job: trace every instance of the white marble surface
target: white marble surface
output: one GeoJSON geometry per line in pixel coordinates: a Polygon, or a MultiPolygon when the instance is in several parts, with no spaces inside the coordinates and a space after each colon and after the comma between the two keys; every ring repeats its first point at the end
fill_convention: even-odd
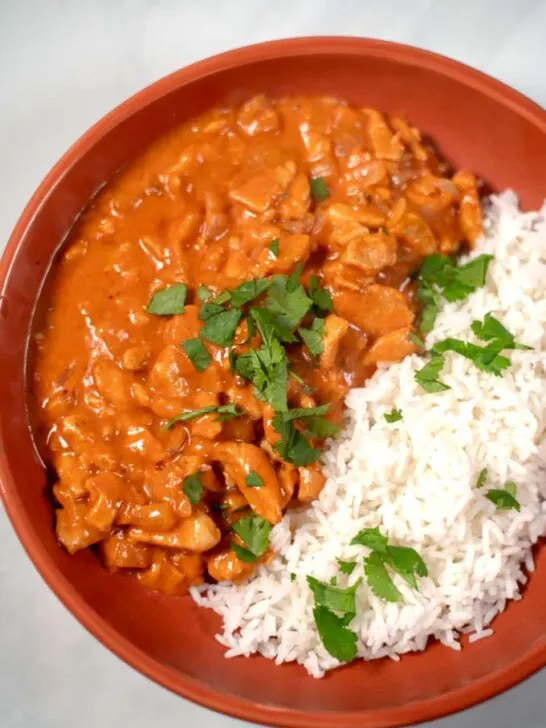
{"type": "MultiPolygon", "coordinates": [[[[409,43],[450,55],[501,79],[546,106],[544,31],[546,27],[546,0],[285,0],[0,0],[0,250],[32,190],[63,151],[92,123],[131,93],[169,72],[201,58],[229,48],[273,38],[317,34],[364,35],[409,43]]],[[[4,512],[0,509],[0,724],[6,728],[92,728],[129,725],[133,728],[175,725],[235,728],[246,724],[207,711],[170,694],[130,669],[92,638],[46,588],[16,540],[4,512]]],[[[517,688],[466,713],[428,724],[429,728],[514,728],[545,728],[545,671],[517,688]]]]}

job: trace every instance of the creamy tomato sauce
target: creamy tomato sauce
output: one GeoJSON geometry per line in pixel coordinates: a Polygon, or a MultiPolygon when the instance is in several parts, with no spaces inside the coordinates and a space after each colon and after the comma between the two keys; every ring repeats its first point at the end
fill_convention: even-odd
{"type": "Polygon", "coordinates": [[[57,538],[70,553],[95,546],[108,569],[125,569],[147,586],[175,595],[208,577],[218,580],[244,578],[269,556],[268,533],[287,507],[300,506],[316,498],[324,485],[318,454],[325,439],[340,421],[348,388],[363,383],[379,362],[399,360],[417,348],[409,338],[419,311],[411,280],[425,256],[440,252],[451,255],[473,242],[482,229],[475,177],[463,170],[454,175],[404,118],[352,107],[336,99],[295,97],[272,100],[259,96],[238,107],[217,108],[167,134],[107,186],[83,214],[52,273],[44,325],[37,335],[33,385],[39,432],[58,478],[54,488],[57,538]]]}

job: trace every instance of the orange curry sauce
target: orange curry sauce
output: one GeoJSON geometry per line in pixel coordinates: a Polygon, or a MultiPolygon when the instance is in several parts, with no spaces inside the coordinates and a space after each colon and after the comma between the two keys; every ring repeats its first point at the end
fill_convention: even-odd
{"type": "MultiPolygon", "coordinates": [[[[328,403],[327,420],[341,422],[343,400],[349,388],[362,383],[380,361],[396,361],[416,350],[409,337],[417,312],[410,278],[426,256],[436,252],[455,254],[462,245],[470,246],[481,230],[477,181],[465,170],[452,176],[448,168],[402,117],[386,116],[371,108],[354,108],[333,98],[292,97],[274,100],[256,96],[240,107],[220,107],[179,127],[153,145],[103,190],[79,221],[54,270],[43,327],[36,336],[36,364],[32,375],[39,433],[59,480],[54,486],[57,538],[70,553],[95,545],[108,570],[127,569],[145,585],[169,594],[182,594],[208,576],[216,580],[245,578],[271,553],[263,546],[255,550],[231,528],[239,520],[258,517],[258,527],[279,522],[284,509],[314,500],[325,483],[318,460],[303,465],[283,460],[275,447],[282,437],[273,423],[274,407],[233,367],[237,357],[264,344],[259,333],[248,328],[249,308],[267,305],[267,292],[243,306],[232,343],[222,347],[200,337],[204,299],[251,280],[290,275],[301,264],[300,284],[328,290],[334,308],[309,308],[291,332],[296,341],[282,344],[290,369],[286,387],[288,408],[308,408],[328,403]],[[155,315],[146,311],[154,294],[177,283],[188,285],[184,309],[178,315],[155,315]],[[176,415],[203,407],[234,405],[238,416],[222,421],[216,412],[167,425],[176,415]],[[182,345],[188,340],[201,342],[211,361],[200,372],[182,345]],[[318,332],[314,355],[302,341],[297,327],[318,332]]],[[[317,449],[325,442],[307,431],[307,444],[317,449]]],[[[297,434],[306,431],[306,420],[291,423],[297,434]]]]}

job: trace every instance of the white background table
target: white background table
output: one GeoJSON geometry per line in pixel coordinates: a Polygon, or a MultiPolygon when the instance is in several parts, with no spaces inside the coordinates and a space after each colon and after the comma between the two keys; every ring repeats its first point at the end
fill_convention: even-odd
{"type": "MultiPolygon", "coordinates": [[[[503,80],[546,107],[546,0],[35,0],[0,0],[0,251],[27,199],[52,164],[87,127],[133,92],[173,70],[223,50],[263,40],[301,35],[328,34],[372,36],[417,45],[459,59],[503,80]]],[[[133,671],[91,637],[47,589],[21,548],[0,507],[0,724],[5,728],[79,728],[202,726],[206,728],[240,728],[245,723],[212,713],[176,697],[133,671]]],[[[428,724],[429,728],[545,728],[546,675],[545,671],[513,690],[465,713],[428,724]]]]}

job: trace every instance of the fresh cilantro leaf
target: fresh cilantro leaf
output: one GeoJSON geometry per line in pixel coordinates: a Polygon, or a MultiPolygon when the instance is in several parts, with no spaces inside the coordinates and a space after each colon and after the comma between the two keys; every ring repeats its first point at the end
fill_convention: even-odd
{"type": "Polygon", "coordinates": [[[425,348],[425,344],[424,342],[415,332],[411,331],[408,335],[408,340],[412,343],[414,343],[419,349],[423,349],[425,348]]]}
{"type": "Polygon", "coordinates": [[[288,329],[292,329],[298,325],[312,306],[312,301],[307,295],[304,288],[301,284],[297,284],[292,291],[289,286],[289,279],[284,276],[275,276],[272,280],[268,293],[266,304],[267,309],[284,328],[288,329]]]}
{"type": "Polygon", "coordinates": [[[235,308],[240,308],[240,307],[256,298],[269,288],[270,282],[264,278],[252,279],[241,284],[234,289],[231,295],[231,305],[235,308]]]}
{"type": "MultiPolygon", "coordinates": [[[[223,310],[213,315],[207,319],[200,333],[201,337],[219,346],[228,346],[231,342],[238,324],[241,318],[241,311],[236,309],[230,310],[221,309],[223,310]]],[[[205,304],[203,307],[213,304],[205,304]]]]}
{"type": "Polygon", "coordinates": [[[382,555],[383,560],[395,571],[402,576],[413,589],[417,589],[418,587],[415,577],[415,573],[419,576],[424,577],[428,575],[428,570],[423,560],[420,556],[413,548],[397,546],[388,546],[386,550],[382,555]]]}
{"type": "Polygon", "coordinates": [[[209,301],[214,295],[213,291],[207,286],[203,284],[200,284],[197,290],[197,298],[204,302],[209,301]]]}
{"type": "Polygon", "coordinates": [[[520,504],[513,493],[505,487],[505,489],[493,489],[488,491],[484,496],[488,499],[495,505],[498,510],[509,510],[514,509],[519,512],[521,508],[520,504]]]}
{"type": "Polygon", "coordinates": [[[292,334],[290,328],[282,321],[265,308],[251,308],[250,313],[250,318],[246,321],[253,321],[257,328],[264,343],[267,347],[271,347],[275,337],[284,343],[289,343],[297,341],[296,337],[292,334]]]}
{"type": "Polygon", "coordinates": [[[222,313],[227,310],[215,302],[210,301],[206,301],[201,307],[199,313],[199,319],[205,321],[206,321],[214,316],[222,313]]]}
{"type": "Polygon", "coordinates": [[[356,634],[344,625],[344,619],[339,617],[324,606],[318,605],[313,609],[313,615],[319,636],[326,650],[335,658],[342,662],[349,662],[356,657],[356,634]]]}
{"type": "Polygon", "coordinates": [[[491,313],[487,313],[482,322],[476,320],[472,323],[471,327],[476,336],[482,340],[491,342],[499,351],[505,349],[511,349],[530,350],[533,348],[522,344],[516,343],[514,337],[497,319],[493,317],[491,313]]]}
{"type": "MultiPolygon", "coordinates": [[[[293,293],[300,286],[299,279],[303,271],[304,267],[304,263],[300,261],[296,266],[290,275],[286,280],[286,292],[293,293]]],[[[283,276],[277,276],[276,278],[281,282],[285,277],[283,276]]]]}
{"type": "Polygon", "coordinates": [[[432,329],[439,311],[440,303],[440,296],[431,285],[424,280],[420,280],[417,291],[417,296],[422,306],[418,326],[419,330],[424,334],[429,333],[432,329]]]}
{"type": "Polygon", "coordinates": [[[444,364],[444,357],[438,355],[432,357],[430,361],[423,367],[415,373],[414,377],[417,383],[428,393],[432,393],[444,391],[451,388],[438,380],[438,375],[442,369],[444,364]]]}
{"type": "Polygon", "coordinates": [[[255,488],[260,488],[264,486],[264,481],[256,471],[252,471],[246,475],[245,482],[248,487],[255,488]]]}
{"type": "Polygon", "coordinates": [[[380,553],[384,553],[387,547],[388,541],[387,537],[381,534],[380,530],[377,528],[367,528],[363,529],[351,540],[350,545],[362,545],[380,553]]]}
{"type": "Polygon", "coordinates": [[[276,237],[278,238],[273,239],[269,245],[268,244],[268,248],[277,259],[279,255],[280,239],[280,238],[276,237]]]}
{"type": "Polygon", "coordinates": [[[202,475],[199,471],[185,478],[182,487],[184,493],[192,505],[196,505],[201,501],[203,493],[202,475]]]}
{"type": "Polygon", "coordinates": [[[240,560],[247,563],[255,563],[257,560],[257,556],[247,549],[241,546],[234,541],[231,541],[230,546],[231,549],[240,560]]]}
{"type": "Polygon", "coordinates": [[[344,561],[338,558],[336,560],[341,572],[344,574],[351,575],[356,567],[357,564],[356,561],[344,561]]]}
{"type": "Polygon", "coordinates": [[[306,427],[304,433],[308,437],[321,439],[331,437],[338,433],[340,429],[340,426],[322,417],[311,417],[305,421],[306,427]]]}
{"type": "Polygon", "coordinates": [[[277,413],[273,419],[273,427],[281,436],[280,441],[275,444],[274,448],[279,454],[283,460],[287,461],[299,466],[308,465],[318,460],[320,456],[320,450],[313,448],[306,438],[290,421],[287,422],[283,420],[282,413],[277,413]]]}
{"type": "Polygon", "coordinates": [[[480,471],[476,483],[476,488],[481,488],[484,486],[488,476],[488,472],[487,468],[485,468],[480,471]]]}
{"type": "Polygon", "coordinates": [[[285,351],[277,339],[272,339],[270,346],[265,345],[256,350],[252,350],[238,357],[236,363],[237,371],[245,378],[252,382],[259,397],[267,401],[278,411],[287,410],[288,362],[285,351]]]}
{"type": "Polygon", "coordinates": [[[309,280],[309,295],[312,300],[314,305],[319,311],[328,312],[333,310],[333,303],[331,293],[326,289],[320,287],[320,280],[318,276],[311,276],[309,280]]]}
{"type": "Polygon", "coordinates": [[[361,582],[360,578],[352,587],[344,589],[324,583],[311,576],[307,576],[307,582],[314,595],[315,603],[337,612],[356,615],[356,602],[355,597],[356,591],[361,582]]]}
{"type": "Polygon", "coordinates": [[[320,356],[323,351],[324,319],[316,318],[313,321],[310,329],[301,327],[297,330],[312,356],[320,356]]]}
{"type": "Polygon", "coordinates": [[[290,573],[290,580],[291,582],[295,582],[296,580],[296,574],[294,573],[290,573]]]}
{"type": "Polygon", "coordinates": [[[329,189],[323,177],[316,177],[310,179],[311,194],[315,202],[321,202],[327,199],[330,195],[329,189]]]}
{"type": "Polygon", "coordinates": [[[265,553],[269,544],[269,536],[271,529],[271,524],[259,515],[254,515],[242,518],[232,525],[232,529],[242,540],[247,548],[254,556],[259,557],[265,553]]]}
{"type": "Polygon", "coordinates": [[[218,413],[218,421],[223,421],[234,417],[241,416],[243,413],[237,409],[236,405],[232,404],[218,406],[216,405],[208,405],[198,409],[184,412],[176,416],[167,422],[163,427],[164,430],[168,430],[177,422],[189,421],[212,413],[218,413]]]}
{"type": "Polygon", "coordinates": [[[364,569],[367,580],[370,587],[375,595],[390,602],[396,602],[402,600],[402,595],[396,587],[386,569],[381,553],[377,551],[373,551],[365,560],[364,565],[364,569]]]}
{"type": "Polygon", "coordinates": [[[218,305],[223,304],[231,300],[232,295],[229,290],[224,290],[217,296],[213,299],[213,302],[218,305]]]}
{"type": "Polygon", "coordinates": [[[183,350],[191,361],[197,371],[202,372],[208,367],[211,361],[211,356],[201,340],[197,339],[192,339],[188,340],[185,340],[182,345],[183,350]]]}
{"type": "Polygon", "coordinates": [[[229,370],[232,375],[234,375],[236,371],[236,355],[234,351],[230,349],[228,353],[229,370]]]}
{"type": "Polygon", "coordinates": [[[319,406],[307,408],[296,408],[290,409],[282,415],[284,421],[288,422],[318,416],[323,416],[328,412],[329,404],[325,404],[319,406]]]}
{"type": "Polygon", "coordinates": [[[490,345],[483,347],[454,338],[448,338],[435,344],[432,350],[433,355],[442,354],[447,351],[452,351],[472,361],[476,367],[483,371],[499,376],[504,369],[510,366],[510,359],[499,354],[499,350],[496,346],[490,345]]]}
{"type": "Polygon", "coordinates": [[[168,287],[158,290],[151,298],[146,310],[146,313],[161,316],[183,314],[187,291],[187,286],[181,282],[168,287]]]}
{"type": "Polygon", "coordinates": [[[303,387],[303,391],[307,394],[312,395],[314,392],[313,388],[306,384],[302,377],[301,377],[295,372],[292,369],[289,373],[289,375],[303,387]]]}
{"type": "Polygon", "coordinates": [[[513,496],[515,496],[517,491],[517,487],[515,483],[516,482],[510,481],[505,484],[505,491],[509,493],[513,496]]]}
{"type": "MultiPolygon", "coordinates": [[[[478,288],[485,285],[488,266],[494,256],[488,255],[482,255],[461,266],[457,266],[449,257],[441,254],[435,254],[425,258],[419,273],[420,283],[425,282],[425,298],[429,297],[429,300],[425,300],[425,305],[438,305],[438,300],[431,300],[435,291],[434,287],[439,289],[444,298],[449,301],[462,300],[478,288]]],[[[420,290],[419,298],[423,295],[420,290]]],[[[422,332],[427,330],[421,327],[422,332]]]]}
{"type": "Polygon", "coordinates": [[[394,423],[403,419],[402,412],[398,409],[394,409],[390,412],[385,414],[384,416],[385,420],[389,423],[394,423]]]}

